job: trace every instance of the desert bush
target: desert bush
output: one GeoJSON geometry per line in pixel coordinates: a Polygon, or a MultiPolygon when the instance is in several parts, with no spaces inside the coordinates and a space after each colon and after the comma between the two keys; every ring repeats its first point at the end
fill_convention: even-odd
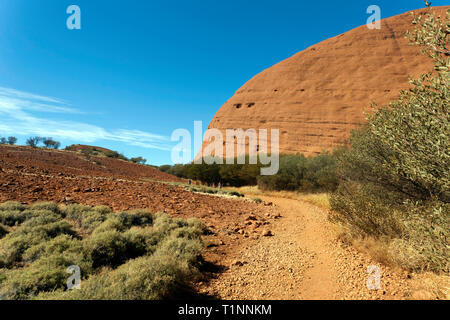
{"type": "Polygon", "coordinates": [[[301,154],[293,155],[280,155],[280,167],[279,171],[276,175],[268,176],[258,176],[258,187],[262,190],[274,190],[278,191],[285,190],[290,191],[315,192],[334,191],[338,184],[338,179],[336,175],[336,154],[341,150],[334,150],[336,151],[332,154],[326,152],[322,154],[308,158],[301,154]]]}
{"type": "Polygon", "coordinates": [[[60,145],[61,145],[60,142],[53,140],[54,139],[49,137],[47,138],[42,138],[42,141],[46,148],[57,149],[59,149],[60,145]]]}
{"type": "Polygon", "coordinates": [[[75,241],[79,241],[72,236],[67,234],[63,234],[54,238],[49,241],[43,242],[33,246],[24,251],[22,258],[25,263],[28,264],[37,260],[45,256],[49,256],[53,254],[61,254],[69,249],[74,246],[75,241]]]}
{"type": "Polygon", "coordinates": [[[34,209],[27,209],[27,207],[17,202],[7,202],[0,205],[0,223],[10,226],[20,225],[27,220],[32,218],[40,214],[45,215],[54,213],[51,211],[39,212],[39,205],[34,209]]]}
{"type": "Polygon", "coordinates": [[[14,264],[22,262],[22,254],[28,249],[43,242],[47,241],[61,234],[75,235],[71,225],[66,221],[62,220],[61,213],[56,205],[49,203],[39,203],[28,207],[16,202],[8,202],[0,205],[0,222],[9,226],[18,226],[14,231],[7,234],[0,242],[0,267],[12,267],[14,264]]]}
{"type": "Polygon", "coordinates": [[[125,231],[133,226],[138,226],[142,227],[153,224],[153,215],[147,211],[141,210],[136,210],[129,212],[121,212],[110,215],[108,219],[103,222],[95,229],[93,233],[101,233],[101,232],[114,230],[122,232],[125,231]]]}
{"type": "Polygon", "coordinates": [[[95,233],[90,237],[89,237],[85,244],[85,255],[93,262],[93,268],[96,268],[104,266],[116,267],[130,258],[127,255],[127,239],[120,231],[113,230],[95,233]]]}
{"type": "Polygon", "coordinates": [[[303,177],[303,173],[299,169],[304,166],[304,162],[306,162],[306,158],[302,155],[287,155],[283,156],[280,156],[280,167],[279,171],[276,175],[259,177],[258,180],[258,187],[262,190],[297,190],[301,185],[301,181],[303,177]]]}
{"type": "Polygon", "coordinates": [[[61,214],[57,204],[50,202],[39,202],[29,206],[30,210],[45,210],[53,212],[57,214],[61,214]]]}
{"type": "Polygon", "coordinates": [[[252,199],[255,203],[259,204],[263,203],[263,200],[260,198],[252,198],[252,199]]]}
{"type": "Polygon", "coordinates": [[[63,209],[66,218],[74,223],[76,227],[81,228],[85,231],[89,233],[91,232],[107,219],[107,215],[113,212],[108,207],[104,206],[99,206],[93,207],[85,206],[77,204],[73,204],[68,206],[63,209]]]}
{"type": "Polygon", "coordinates": [[[21,226],[15,231],[10,233],[1,240],[0,245],[0,267],[12,267],[13,263],[18,263],[22,261],[22,254],[28,249],[33,246],[51,239],[61,234],[73,235],[74,233],[70,224],[65,221],[59,221],[46,224],[40,224],[42,220],[39,220],[38,224],[34,224],[38,221],[32,219],[30,225],[25,225],[21,226]]]}
{"type": "MultiPolygon", "coordinates": [[[[247,156],[244,164],[237,164],[237,159],[234,159],[233,164],[216,164],[209,165],[205,163],[197,164],[192,163],[184,165],[178,164],[171,166],[166,165],[159,167],[160,170],[183,178],[197,180],[209,185],[221,183],[225,185],[237,187],[256,185],[262,190],[282,190],[314,192],[334,191],[339,183],[335,172],[336,168],[336,154],[341,150],[337,150],[332,154],[325,152],[322,154],[312,157],[306,157],[300,154],[294,155],[279,155],[280,168],[277,174],[269,176],[260,176],[261,163],[253,164],[249,164],[249,157],[247,156]]],[[[206,190],[207,193],[216,193],[211,190],[206,190]]]]}
{"type": "Polygon", "coordinates": [[[409,201],[405,203],[405,208],[401,213],[403,216],[401,220],[405,231],[403,236],[393,240],[389,248],[393,260],[397,264],[406,269],[417,270],[428,270],[449,272],[450,268],[450,250],[449,241],[450,233],[449,229],[450,223],[450,204],[437,201],[426,203],[414,203],[409,201]]]}
{"type": "Polygon", "coordinates": [[[381,108],[375,105],[372,113],[368,115],[368,126],[352,132],[348,150],[339,153],[337,171],[342,182],[330,200],[333,211],[331,219],[344,225],[354,237],[364,238],[371,237],[388,239],[391,249],[392,260],[405,268],[417,270],[449,271],[450,251],[449,252],[450,218],[450,149],[448,137],[450,132],[450,113],[448,101],[450,101],[449,74],[450,59],[446,58],[445,48],[448,44],[447,36],[450,13],[449,9],[446,22],[431,15],[423,23],[420,17],[414,21],[419,27],[409,35],[414,43],[422,45],[425,51],[435,62],[435,72],[431,72],[411,81],[412,88],[408,91],[402,91],[399,99],[381,108]]]}
{"type": "Polygon", "coordinates": [[[105,298],[118,299],[158,299],[172,296],[183,286],[187,285],[198,272],[197,268],[202,248],[201,236],[205,229],[204,225],[196,219],[174,219],[165,213],[155,215],[143,210],[113,213],[109,208],[102,206],[92,208],[80,205],[60,206],[50,203],[40,203],[30,206],[10,202],[0,205],[0,213],[10,212],[27,214],[20,224],[11,228],[0,226],[0,232],[5,232],[0,238],[0,297],[7,299],[101,299],[105,298]],[[72,265],[79,265],[83,280],[82,290],[65,291],[68,275],[65,270],[72,265]]]}
{"type": "Polygon", "coordinates": [[[127,252],[132,256],[137,257],[141,256],[145,254],[152,254],[156,249],[157,245],[161,240],[161,234],[156,232],[151,228],[141,228],[133,227],[125,232],[124,236],[127,242],[127,252]]]}
{"type": "Polygon", "coordinates": [[[110,158],[119,159],[126,161],[129,161],[129,159],[122,154],[116,151],[108,150],[103,152],[105,156],[110,158]]]}
{"type": "Polygon", "coordinates": [[[27,211],[25,212],[17,210],[4,211],[0,210],[0,222],[8,226],[13,226],[18,225],[22,223],[28,218],[30,217],[30,213],[27,211]]]}
{"type": "Polygon", "coordinates": [[[158,169],[163,172],[167,172],[172,169],[172,166],[170,165],[161,165],[163,166],[159,166],[158,169]]]}
{"type": "Polygon", "coordinates": [[[13,201],[10,201],[0,204],[0,211],[8,211],[12,210],[16,211],[23,211],[26,207],[26,206],[18,202],[13,201]]]}
{"type": "Polygon", "coordinates": [[[41,137],[35,136],[37,137],[31,137],[26,140],[26,145],[31,147],[35,148],[40,144],[38,143],[42,142],[43,138],[41,137]]]}
{"type": "Polygon", "coordinates": [[[147,160],[141,157],[133,157],[135,158],[131,158],[130,161],[134,163],[143,164],[144,164],[148,161],[147,160]]]}
{"type": "Polygon", "coordinates": [[[66,268],[77,262],[60,255],[56,254],[47,257],[43,257],[22,270],[20,269],[10,270],[6,272],[6,280],[1,284],[0,293],[5,299],[16,300],[30,299],[39,294],[39,292],[46,291],[51,291],[64,288],[67,278],[66,268]]]}
{"type": "Polygon", "coordinates": [[[140,257],[129,261],[114,270],[105,270],[83,282],[82,289],[70,292],[61,290],[39,296],[38,299],[73,299],[78,300],[82,299],[95,300],[105,299],[112,300],[154,300],[168,298],[174,298],[178,292],[184,288],[199,275],[197,267],[202,249],[202,243],[198,240],[191,240],[171,236],[163,241],[152,255],[140,257]]]}
{"type": "Polygon", "coordinates": [[[3,137],[0,137],[0,144],[4,144],[15,145],[17,141],[17,138],[12,136],[11,136],[7,138],[3,137]]]}
{"type": "Polygon", "coordinates": [[[17,137],[11,136],[7,138],[7,143],[10,145],[14,145],[16,144],[18,139],[16,138],[17,137]]]}
{"type": "Polygon", "coordinates": [[[8,235],[8,231],[7,227],[1,224],[0,225],[0,239],[4,237],[7,233],[8,235]]]}

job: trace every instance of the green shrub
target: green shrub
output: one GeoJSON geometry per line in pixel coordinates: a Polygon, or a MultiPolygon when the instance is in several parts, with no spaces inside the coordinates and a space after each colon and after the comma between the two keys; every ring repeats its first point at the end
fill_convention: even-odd
{"type": "Polygon", "coordinates": [[[15,210],[17,211],[0,211],[0,222],[5,225],[9,226],[13,226],[18,225],[22,223],[30,217],[29,213],[15,210]]]}
{"type": "Polygon", "coordinates": [[[13,208],[13,214],[23,213],[27,216],[18,227],[10,228],[0,226],[6,233],[0,240],[0,297],[6,299],[155,299],[173,296],[182,287],[188,285],[194,276],[198,274],[197,267],[203,246],[201,240],[205,227],[198,219],[174,219],[166,214],[153,215],[145,210],[114,213],[107,207],[92,207],[77,205],[61,207],[48,203],[42,203],[29,206],[18,206],[17,202],[0,205],[2,214],[13,208]],[[66,291],[66,282],[69,276],[65,270],[72,265],[80,266],[82,280],[82,290],[66,291]],[[79,235],[73,230],[80,230],[79,235]]]}
{"type": "Polygon", "coordinates": [[[390,249],[394,262],[406,269],[415,270],[427,270],[450,272],[450,248],[449,244],[450,232],[450,204],[444,204],[440,201],[434,202],[423,204],[408,202],[405,204],[405,208],[402,212],[403,216],[401,220],[406,231],[402,237],[394,239],[391,244],[390,249]]]}
{"type": "Polygon", "coordinates": [[[129,159],[122,154],[115,151],[109,150],[103,152],[106,157],[117,159],[123,160],[125,161],[129,161],[129,159]]]}
{"type": "Polygon", "coordinates": [[[26,207],[26,205],[20,204],[22,203],[11,201],[10,201],[0,204],[0,212],[3,211],[23,211],[26,207]]]}
{"type": "Polygon", "coordinates": [[[7,227],[1,224],[0,225],[0,239],[4,237],[4,236],[8,234],[8,230],[7,227]]]}
{"type": "Polygon", "coordinates": [[[29,208],[31,211],[44,210],[50,211],[57,214],[62,214],[58,207],[58,205],[54,203],[50,202],[40,202],[32,205],[29,208]]]}
{"type": "Polygon", "coordinates": [[[43,137],[35,136],[36,137],[31,137],[26,140],[26,145],[32,147],[32,148],[36,148],[43,139],[43,137]]]}
{"type": "Polygon", "coordinates": [[[141,256],[147,254],[152,254],[156,249],[156,247],[162,238],[160,233],[155,232],[152,228],[140,228],[134,227],[125,232],[124,235],[127,245],[127,252],[130,256],[135,257],[141,256]]]}
{"type": "Polygon", "coordinates": [[[27,249],[23,254],[22,258],[25,263],[30,263],[41,258],[41,257],[48,256],[55,254],[61,254],[66,251],[73,247],[78,240],[74,239],[72,235],[62,234],[49,241],[42,242],[27,249]]]}
{"type": "Polygon", "coordinates": [[[6,202],[0,205],[0,223],[1,223],[7,226],[12,226],[19,225],[32,216],[29,212],[23,212],[27,206],[21,204],[17,202],[6,202]]]}
{"type": "Polygon", "coordinates": [[[130,161],[134,163],[143,164],[144,164],[148,161],[147,160],[141,157],[134,157],[136,158],[131,158],[130,161]]]}
{"type": "Polygon", "coordinates": [[[263,200],[260,198],[252,198],[252,199],[255,203],[259,204],[263,203],[263,200]]]}
{"type": "Polygon", "coordinates": [[[141,257],[130,261],[113,271],[107,270],[84,281],[81,289],[70,292],[59,291],[39,296],[38,299],[60,299],[93,300],[107,299],[112,300],[154,300],[168,298],[174,298],[178,292],[184,288],[199,275],[198,270],[195,266],[198,264],[199,257],[202,251],[201,241],[182,238],[170,237],[160,245],[154,255],[141,257]]]}
{"type": "MultiPolygon", "coordinates": [[[[163,166],[159,167],[160,170],[177,176],[189,179],[198,180],[209,185],[221,183],[227,185],[238,187],[246,185],[258,185],[261,190],[292,190],[312,192],[334,191],[339,183],[335,172],[336,168],[336,159],[335,154],[324,153],[317,156],[307,158],[303,155],[299,154],[295,155],[279,155],[280,167],[278,173],[270,176],[260,176],[261,163],[253,164],[248,164],[250,159],[246,157],[245,164],[237,164],[237,159],[234,159],[233,164],[217,164],[209,165],[205,163],[197,164],[192,163],[185,165],[178,164],[173,166],[163,166]]],[[[202,192],[214,194],[218,192],[216,189],[206,189],[202,192]]]]}
{"type": "Polygon", "coordinates": [[[90,207],[77,204],[73,204],[66,207],[63,211],[68,220],[73,221],[77,227],[81,228],[89,233],[91,232],[107,219],[107,217],[111,212],[110,208],[103,206],[90,207]]]}
{"type": "Polygon", "coordinates": [[[66,272],[66,268],[75,263],[61,255],[56,254],[51,256],[42,258],[38,260],[27,268],[11,270],[6,273],[6,279],[2,284],[0,291],[0,296],[2,296],[6,299],[16,300],[21,299],[29,299],[36,295],[42,291],[52,291],[56,289],[62,289],[66,284],[68,275],[66,272]]]}
{"type": "Polygon", "coordinates": [[[338,179],[336,173],[336,154],[341,150],[336,150],[334,154],[325,153],[312,157],[307,158],[301,154],[293,155],[280,155],[280,167],[279,171],[276,175],[268,176],[262,176],[258,177],[258,187],[262,190],[274,190],[279,191],[283,190],[296,191],[313,192],[334,191],[338,184],[338,179]]]}
{"type": "Polygon", "coordinates": [[[125,236],[118,231],[114,230],[110,230],[93,234],[85,243],[85,254],[93,263],[93,268],[96,268],[104,266],[116,267],[124,262],[129,258],[127,255],[127,240],[125,236]]]}
{"type": "Polygon", "coordinates": [[[368,125],[352,133],[350,139],[350,148],[338,155],[337,173],[342,182],[330,200],[333,211],[331,219],[344,225],[351,234],[360,237],[371,237],[388,239],[393,260],[403,267],[414,270],[427,270],[449,272],[450,250],[450,206],[450,147],[448,138],[450,131],[450,113],[449,106],[450,96],[449,61],[443,53],[449,41],[444,29],[449,25],[450,9],[444,22],[430,15],[423,24],[419,18],[415,22],[420,27],[410,34],[412,41],[423,46],[425,51],[435,62],[435,72],[431,72],[411,81],[413,87],[408,91],[402,91],[399,99],[381,108],[374,107],[373,113],[368,116],[368,125]]]}

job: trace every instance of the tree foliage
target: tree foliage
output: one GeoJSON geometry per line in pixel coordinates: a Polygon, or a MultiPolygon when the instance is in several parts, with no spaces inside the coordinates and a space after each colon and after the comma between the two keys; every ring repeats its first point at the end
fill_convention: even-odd
{"type": "Polygon", "coordinates": [[[450,200],[450,149],[448,137],[450,132],[449,87],[449,72],[450,60],[448,50],[449,21],[450,13],[449,9],[445,22],[432,14],[425,17],[415,17],[414,21],[415,29],[408,33],[411,42],[422,47],[422,53],[433,59],[435,65],[433,70],[416,79],[410,79],[411,89],[402,91],[399,98],[387,106],[379,107],[373,104],[373,112],[367,116],[368,125],[352,133],[349,144],[350,148],[338,156],[338,175],[341,181],[339,188],[330,201],[334,210],[333,219],[342,223],[359,236],[387,237],[395,240],[396,259],[402,260],[399,263],[410,268],[426,268],[436,270],[448,270],[450,258],[449,248],[450,200]],[[408,260],[418,262],[411,264],[408,260]]]}
{"type": "Polygon", "coordinates": [[[36,148],[42,140],[44,138],[36,136],[35,137],[31,137],[26,140],[26,145],[31,147],[36,148]]]}
{"type": "Polygon", "coordinates": [[[184,165],[179,164],[172,166],[166,165],[159,168],[162,171],[184,178],[200,181],[207,184],[220,183],[226,185],[238,187],[246,185],[258,185],[260,189],[267,190],[327,191],[333,191],[337,186],[337,179],[335,174],[336,160],[334,154],[324,153],[318,156],[306,157],[302,154],[292,155],[279,155],[280,169],[276,175],[268,176],[260,176],[262,164],[248,164],[249,160],[248,155],[245,164],[237,164],[237,160],[234,158],[234,164],[198,164],[192,163],[184,165]]]}
{"type": "Polygon", "coordinates": [[[53,140],[53,138],[49,137],[47,138],[42,138],[42,141],[46,148],[57,149],[59,149],[60,145],[61,145],[60,142],[53,140]]]}
{"type": "Polygon", "coordinates": [[[16,144],[18,139],[17,138],[13,136],[9,136],[7,139],[8,144],[10,145],[14,145],[16,144]]]}

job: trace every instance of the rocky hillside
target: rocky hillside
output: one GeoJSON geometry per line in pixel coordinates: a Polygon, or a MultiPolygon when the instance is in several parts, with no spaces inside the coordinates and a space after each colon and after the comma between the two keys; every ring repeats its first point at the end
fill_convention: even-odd
{"type": "MultiPolygon", "coordinates": [[[[419,48],[409,45],[404,33],[412,27],[410,12],[382,20],[380,30],[369,30],[365,25],[317,44],[258,74],[240,88],[219,110],[208,128],[225,129],[271,128],[280,130],[280,153],[301,153],[312,155],[344,143],[352,129],[364,122],[364,111],[368,109],[371,103],[385,104],[399,96],[399,90],[409,88],[408,76],[416,77],[433,67],[420,55],[419,48]]],[[[443,17],[449,6],[431,8],[443,17]]],[[[415,14],[425,14],[431,9],[420,9],[415,14]]]]}

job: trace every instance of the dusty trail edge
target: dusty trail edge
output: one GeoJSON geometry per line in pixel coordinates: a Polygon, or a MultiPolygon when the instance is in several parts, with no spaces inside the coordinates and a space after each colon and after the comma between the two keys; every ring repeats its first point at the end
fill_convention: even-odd
{"type": "Polygon", "coordinates": [[[200,285],[200,292],[214,296],[220,299],[229,299],[295,300],[388,299],[434,298],[431,293],[417,288],[415,275],[398,269],[393,269],[376,262],[367,255],[358,251],[353,247],[344,245],[337,237],[337,231],[332,223],[327,220],[327,210],[302,201],[277,197],[261,196],[264,201],[271,202],[282,217],[273,221],[270,225],[271,236],[256,238],[249,237],[242,240],[237,247],[232,247],[218,263],[226,267],[225,271],[209,281],[200,285]],[[369,290],[366,283],[374,274],[367,274],[368,266],[378,266],[381,276],[380,281],[381,287],[377,290],[369,290]]]}

